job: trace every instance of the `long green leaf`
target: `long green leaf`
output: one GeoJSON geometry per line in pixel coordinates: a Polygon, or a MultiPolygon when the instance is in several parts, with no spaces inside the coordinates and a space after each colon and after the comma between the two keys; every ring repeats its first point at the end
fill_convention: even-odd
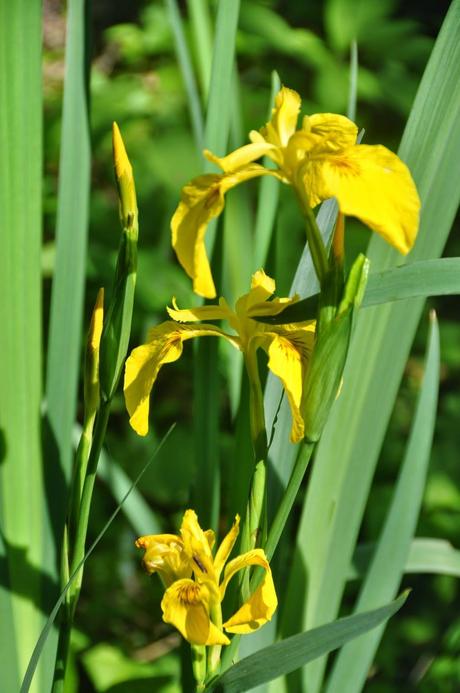
{"type": "MultiPolygon", "coordinates": [[[[299,527],[298,546],[293,569],[290,593],[294,595],[289,604],[289,629],[309,628],[334,617],[338,609],[377,459],[409,350],[423,306],[423,299],[414,299],[368,309],[359,315],[347,366],[345,370],[343,391],[336,403],[320,443],[299,527]],[[308,574],[308,601],[302,606],[296,585],[308,574]]],[[[421,228],[411,260],[420,260],[438,257],[442,251],[459,202],[460,190],[456,177],[452,175],[460,156],[460,92],[457,88],[460,59],[460,2],[455,0],[451,6],[425,72],[400,148],[400,155],[408,164],[415,178],[422,200],[421,228]]],[[[374,271],[389,268],[400,261],[395,252],[374,235],[368,253],[374,271]]],[[[319,688],[325,663],[323,658],[305,669],[305,680],[309,693],[315,693],[319,688]]]]}
{"type": "Polygon", "coordinates": [[[186,40],[182,21],[177,1],[175,0],[165,0],[170,22],[173,32],[177,56],[182,74],[187,95],[194,137],[200,153],[203,145],[204,127],[203,116],[192,63],[186,40]]]}
{"type": "Polygon", "coordinates": [[[460,258],[445,258],[416,262],[403,266],[370,275],[362,306],[369,306],[408,298],[455,294],[460,294],[460,258]]]}
{"type": "MultiPolygon", "coordinates": [[[[415,262],[410,264],[376,273],[370,274],[362,304],[363,307],[367,307],[410,298],[458,294],[460,293],[460,258],[445,258],[415,262]]],[[[281,324],[299,321],[314,316],[317,306],[318,295],[297,302],[275,317],[259,319],[261,322],[281,324]]]]}
{"type": "Polygon", "coordinates": [[[347,642],[385,622],[402,607],[407,597],[407,592],[389,604],[373,610],[340,619],[309,631],[291,637],[274,644],[245,658],[234,665],[205,690],[222,693],[241,693],[250,689],[257,685],[273,680],[298,668],[320,656],[340,647],[347,642]]]}
{"type": "MultiPolygon", "coordinates": [[[[405,454],[389,510],[370,566],[362,586],[356,606],[356,611],[366,610],[394,597],[403,574],[411,543],[416,527],[422,501],[435,424],[438,394],[440,361],[439,332],[436,318],[433,312],[428,340],[425,373],[405,454]]],[[[341,650],[336,660],[325,693],[332,693],[340,688],[343,693],[355,693],[362,690],[374,656],[384,631],[384,626],[380,626],[367,636],[355,639],[341,650]]]]}
{"type": "MultiPolygon", "coordinates": [[[[415,538],[411,543],[404,570],[405,574],[439,574],[460,577],[460,551],[456,549],[447,541],[439,539],[425,538],[415,538]]],[[[365,574],[372,560],[375,549],[375,544],[362,544],[357,547],[348,574],[348,580],[357,579],[365,574]]]]}
{"type": "Polygon", "coordinates": [[[42,527],[46,501],[42,477],[40,416],[42,359],[40,254],[41,250],[42,142],[41,6],[40,0],[18,0],[14,2],[0,2],[0,148],[2,155],[0,186],[0,232],[2,243],[0,258],[0,322],[2,326],[0,370],[0,436],[1,440],[0,487],[0,517],[2,540],[0,563],[0,625],[2,688],[6,691],[16,691],[41,626],[42,578],[39,567],[43,565],[42,527]]]}
{"type": "MultiPolygon", "coordinates": [[[[219,399],[216,375],[217,371],[217,340],[200,340],[196,354],[194,373],[194,391],[195,395],[194,410],[194,445],[197,470],[197,479],[193,501],[203,525],[213,527],[217,526],[219,511],[219,490],[220,486],[218,428],[219,399]]],[[[205,129],[205,146],[218,154],[224,152],[227,145],[230,126],[230,109],[228,103],[228,86],[231,82],[234,62],[236,32],[239,10],[239,0],[221,0],[218,4],[210,87],[205,129]]],[[[211,257],[215,238],[215,224],[210,224],[207,233],[206,244],[208,253],[211,257]]],[[[208,161],[204,169],[208,171],[213,167],[208,161]]]]}
{"type": "Polygon", "coordinates": [[[56,497],[62,497],[61,513],[66,499],[62,489],[62,476],[69,481],[72,456],[72,435],[75,417],[78,376],[80,365],[80,353],[83,301],[85,278],[90,176],[90,137],[88,91],[88,73],[87,0],[71,0],[68,4],[66,62],[64,88],[56,232],[56,258],[53,278],[47,360],[46,394],[48,434],[47,446],[48,468],[51,464],[51,454],[53,469],[49,479],[61,482],[61,487],[55,489],[56,497]]]}

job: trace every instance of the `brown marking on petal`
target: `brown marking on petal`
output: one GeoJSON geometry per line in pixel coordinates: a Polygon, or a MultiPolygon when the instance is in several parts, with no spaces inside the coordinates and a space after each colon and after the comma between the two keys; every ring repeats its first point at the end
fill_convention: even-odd
{"type": "Polygon", "coordinates": [[[177,596],[179,600],[182,604],[187,605],[191,605],[196,604],[200,602],[200,585],[193,583],[188,583],[188,584],[180,586],[177,591],[177,596]]]}
{"type": "Polygon", "coordinates": [[[207,572],[204,566],[199,559],[195,556],[193,556],[193,560],[200,569],[201,571],[205,573],[207,572]]]}

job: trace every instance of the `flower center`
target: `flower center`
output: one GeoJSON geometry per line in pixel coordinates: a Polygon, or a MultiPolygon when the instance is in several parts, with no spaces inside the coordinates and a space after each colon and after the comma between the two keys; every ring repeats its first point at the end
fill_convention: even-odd
{"type": "Polygon", "coordinates": [[[178,599],[185,605],[189,605],[196,604],[200,601],[199,597],[200,593],[200,585],[191,582],[187,584],[180,587],[177,594],[178,599]]]}

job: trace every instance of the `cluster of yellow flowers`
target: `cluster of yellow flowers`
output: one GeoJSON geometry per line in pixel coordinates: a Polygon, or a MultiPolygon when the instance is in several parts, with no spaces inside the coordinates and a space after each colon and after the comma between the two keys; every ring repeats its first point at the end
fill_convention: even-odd
{"type": "MultiPolygon", "coordinates": [[[[299,94],[284,86],[277,95],[271,119],[260,131],[250,133],[250,143],[221,158],[205,150],[205,156],[219,167],[223,173],[201,175],[185,186],[178,206],[171,221],[172,243],[179,261],[192,280],[195,293],[207,298],[215,298],[216,291],[205,246],[205,233],[210,220],[218,216],[224,208],[226,192],[240,183],[258,176],[271,175],[293,188],[303,213],[307,216],[318,203],[330,197],[336,197],[341,214],[356,216],[403,254],[411,249],[417,233],[420,201],[408,168],[396,155],[384,147],[357,144],[358,127],[344,116],[332,114],[304,116],[300,129],[296,129],[301,104],[299,94]],[[264,155],[277,166],[269,169],[255,162],[264,155]]],[[[269,369],[282,380],[292,414],[291,441],[298,442],[305,436],[301,405],[306,371],[315,340],[315,321],[278,325],[259,322],[257,318],[277,315],[299,298],[273,298],[276,283],[261,268],[253,274],[250,291],[239,299],[233,310],[222,297],[217,304],[181,310],[172,299],[173,307],[167,309],[171,319],[151,329],[146,343],[134,349],[126,362],[124,392],[131,425],[139,435],[147,435],[150,394],[160,368],[180,358],[185,340],[202,336],[221,336],[243,353],[251,384],[258,379],[256,353],[260,347],[267,352],[269,369]],[[208,321],[227,321],[233,332],[228,332],[208,321]]],[[[167,534],[141,537],[136,545],[145,549],[144,563],[149,573],[158,572],[166,587],[162,605],[164,621],[175,625],[188,641],[197,645],[224,645],[230,643],[223,631],[247,634],[271,618],[277,602],[269,565],[263,550],[257,548],[227,562],[238,535],[238,517],[213,558],[214,535],[210,530],[203,532],[193,511],[186,510],[179,536],[167,534]],[[222,624],[221,604],[229,581],[237,571],[248,566],[260,566],[265,572],[263,580],[255,592],[231,618],[222,624]]]]}

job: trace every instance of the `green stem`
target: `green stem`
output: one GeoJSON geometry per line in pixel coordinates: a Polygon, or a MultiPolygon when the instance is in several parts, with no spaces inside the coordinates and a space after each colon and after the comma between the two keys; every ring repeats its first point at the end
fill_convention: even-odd
{"type": "Polygon", "coordinates": [[[270,561],[277,547],[280,538],[294,503],[308,465],[315,447],[315,443],[308,442],[304,442],[300,448],[287,486],[269,531],[267,540],[264,549],[268,560],[270,561]]]}
{"type": "Polygon", "coordinates": [[[298,201],[304,216],[306,224],[306,236],[315,270],[321,287],[322,288],[327,276],[329,272],[329,263],[326,248],[322,239],[321,234],[314,215],[313,211],[306,201],[304,193],[298,191],[294,185],[298,201]]]}
{"type": "MultiPolygon", "coordinates": [[[[81,497],[77,511],[78,519],[75,531],[75,543],[69,547],[71,552],[70,569],[66,563],[66,569],[61,572],[63,581],[66,574],[70,575],[74,573],[84,556],[86,538],[92,495],[98,462],[105,436],[110,410],[110,402],[102,402],[96,420],[93,440],[89,454],[85,458],[88,442],[86,441],[79,446],[79,464],[86,472],[81,497]]],[[[64,689],[64,681],[74,615],[80,592],[83,573],[83,566],[68,591],[68,595],[61,611],[61,620],[52,693],[62,693],[64,689]]],[[[81,478],[78,472],[75,481],[81,478]]]]}
{"type": "Polygon", "coordinates": [[[264,398],[259,375],[257,359],[257,355],[255,350],[250,350],[245,355],[245,361],[250,387],[250,424],[251,434],[254,450],[256,460],[266,459],[267,455],[267,435],[265,425],[264,398]]]}
{"type": "MultiPolygon", "coordinates": [[[[207,647],[207,679],[211,678],[219,672],[221,659],[220,658],[222,649],[221,645],[215,645],[207,647]]],[[[220,603],[216,603],[211,607],[210,616],[211,620],[218,629],[222,631],[222,612],[220,603]]]]}

